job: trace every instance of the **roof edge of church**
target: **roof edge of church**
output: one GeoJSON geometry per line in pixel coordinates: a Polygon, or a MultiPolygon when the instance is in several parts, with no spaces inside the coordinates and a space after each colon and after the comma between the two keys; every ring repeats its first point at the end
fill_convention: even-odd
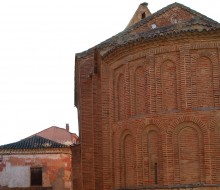
{"type": "Polygon", "coordinates": [[[218,22],[188,7],[180,3],[176,2],[173,3],[168,5],[159,10],[143,19],[129,27],[125,28],[126,29],[113,36],[104,41],[89,49],[82,52],[78,53],[75,54],[77,59],[82,59],[88,56],[93,54],[95,48],[100,49],[110,46],[113,44],[114,39],[116,39],[140,27],[144,24],[148,22],[154,18],[159,16],[168,10],[176,6],[180,7],[193,14],[201,18],[201,17],[205,20],[210,22],[214,24],[219,24],[218,22]]]}

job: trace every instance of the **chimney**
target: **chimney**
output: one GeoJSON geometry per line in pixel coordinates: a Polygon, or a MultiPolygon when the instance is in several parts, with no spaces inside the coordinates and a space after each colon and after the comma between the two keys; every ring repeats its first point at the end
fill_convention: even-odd
{"type": "Polygon", "coordinates": [[[70,124],[66,123],[66,131],[70,132],[69,131],[69,125],[70,124]]]}
{"type": "Polygon", "coordinates": [[[144,2],[145,3],[141,3],[136,11],[133,16],[126,28],[126,29],[131,26],[139,22],[143,19],[144,19],[149,16],[151,15],[151,13],[149,9],[148,8],[148,3],[144,2]]]}

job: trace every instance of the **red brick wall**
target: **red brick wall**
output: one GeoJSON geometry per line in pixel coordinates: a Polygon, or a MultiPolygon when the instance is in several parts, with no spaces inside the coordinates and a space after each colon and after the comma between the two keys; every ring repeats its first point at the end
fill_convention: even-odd
{"type": "Polygon", "coordinates": [[[193,18],[194,18],[195,15],[194,15],[188,11],[185,10],[185,9],[178,7],[172,7],[174,8],[167,10],[169,11],[164,12],[157,16],[152,19],[146,23],[146,24],[134,31],[132,32],[134,33],[138,32],[148,31],[152,29],[152,24],[155,24],[157,28],[162,27],[168,26],[177,22],[187,21],[193,18]]]}
{"type": "Polygon", "coordinates": [[[93,119],[94,115],[93,108],[93,81],[92,77],[93,67],[93,56],[92,56],[87,59],[81,64],[79,69],[80,75],[80,98],[84,101],[80,101],[80,135],[81,150],[82,154],[81,155],[81,159],[82,163],[81,164],[82,178],[83,188],[85,189],[89,189],[89,188],[93,189],[95,186],[94,160],[94,136],[93,119]]]}
{"type": "Polygon", "coordinates": [[[161,41],[162,48],[158,43],[146,46],[137,46],[130,49],[125,57],[120,57],[120,51],[105,59],[100,59],[99,73],[89,78],[88,73],[94,65],[93,58],[81,60],[79,81],[80,95],[80,137],[81,143],[83,189],[106,189],[155,185],[155,181],[160,185],[173,185],[199,183],[208,184],[215,184],[220,183],[220,171],[219,130],[220,126],[219,97],[219,75],[220,67],[219,62],[220,48],[220,41],[203,39],[203,43],[199,39],[190,39],[190,44],[183,41],[178,41],[172,44],[161,41]]]}
{"type": "Polygon", "coordinates": [[[101,92],[101,81],[98,75],[93,72],[99,72],[94,70],[95,65],[94,58],[98,60],[99,58],[92,55],[81,61],[81,63],[77,65],[77,67],[79,74],[79,78],[75,79],[79,81],[79,92],[80,100],[84,100],[79,102],[78,109],[80,110],[79,117],[80,126],[79,135],[81,150],[81,165],[82,187],[84,189],[102,189],[103,185],[103,175],[102,160],[106,158],[102,157],[102,140],[102,123],[101,118],[103,117],[101,112],[102,107],[101,102],[102,100],[100,96],[101,92]]]}
{"type": "MultiPolygon", "coordinates": [[[[108,47],[95,49],[86,55],[78,55],[76,63],[76,74],[77,104],[79,112],[79,130],[81,146],[81,163],[82,189],[98,190],[102,189],[107,190],[114,189],[133,188],[159,185],[160,186],[169,185],[173,186],[192,184],[220,184],[220,83],[220,36],[216,33],[205,33],[188,34],[171,38],[167,37],[144,42],[141,41],[133,44],[123,46],[106,54],[108,47]]],[[[164,12],[159,14],[142,26],[133,30],[132,34],[150,30],[152,24],[161,27],[192,19],[195,14],[180,7],[174,7],[164,12]]]]}
{"type": "Polygon", "coordinates": [[[198,182],[202,181],[201,180],[200,171],[202,160],[201,161],[199,142],[199,137],[197,131],[192,127],[184,126],[184,130],[183,128],[179,133],[178,138],[178,148],[179,156],[178,161],[179,159],[180,177],[180,183],[183,184],[188,184],[198,182]]]}
{"type": "Polygon", "coordinates": [[[75,145],[72,149],[72,154],[74,155],[72,160],[73,174],[73,190],[82,190],[82,185],[81,168],[81,146],[79,145],[75,145]]]}

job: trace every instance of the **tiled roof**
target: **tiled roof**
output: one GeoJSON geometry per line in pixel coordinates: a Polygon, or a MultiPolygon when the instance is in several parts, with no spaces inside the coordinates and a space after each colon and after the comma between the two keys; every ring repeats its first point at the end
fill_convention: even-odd
{"type": "Polygon", "coordinates": [[[154,18],[159,16],[170,9],[174,7],[179,7],[189,12],[194,15],[195,15],[195,19],[186,22],[185,25],[188,28],[180,27],[178,26],[184,26],[184,24],[175,24],[168,27],[161,27],[156,30],[149,31],[145,32],[145,40],[147,35],[149,39],[150,38],[154,38],[161,37],[163,33],[167,35],[173,34],[173,32],[179,33],[184,32],[200,32],[204,31],[201,28],[202,27],[204,27],[204,30],[213,30],[220,29],[220,24],[217,22],[206,16],[179,3],[174,3],[170,5],[169,5],[154,13],[144,19],[112,37],[92,48],[88,49],[88,50],[81,53],[76,54],[76,57],[79,58],[83,57],[89,54],[93,53],[95,48],[102,50],[106,48],[107,48],[106,53],[110,50],[115,49],[116,46],[120,46],[132,41],[133,40],[139,38],[143,38],[143,32],[139,35],[132,35],[131,32],[142,26],[154,18]],[[199,30],[195,28],[195,24],[196,24],[201,26],[199,30]],[[160,31],[160,35],[155,34],[153,33],[160,31]]]}
{"type": "Polygon", "coordinates": [[[52,126],[35,134],[35,135],[40,136],[44,138],[49,139],[56,142],[63,144],[69,145],[74,144],[77,142],[78,136],[75,134],[70,132],[66,129],[54,126],[52,126]]]}
{"type": "Polygon", "coordinates": [[[50,140],[39,136],[34,135],[36,136],[29,137],[21,140],[17,142],[4,145],[2,145],[0,146],[0,150],[7,149],[35,149],[52,148],[60,148],[69,147],[66,145],[64,145],[50,140]]]}
{"type": "Polygon", "coordinates": [[[123,39],[116,42],[115,42],[114,46],[109,47],[107,52],[106,50],[105,54],[105,56],[114,51],[118,48],[129,44],[132,43],[143,41],[149,41],[156,38],[163,38],[167,36],[180,36],[180,34],[188,33],[201,32],[220,30],[220,24],[212,23],[211,23],[206,20],[201,19],[203,18],[196,18],[189,21],[175,24],[173,25],[161,27],[150,31],[144,32],[139,33],[135,35],[123,36],[123,39]]]}

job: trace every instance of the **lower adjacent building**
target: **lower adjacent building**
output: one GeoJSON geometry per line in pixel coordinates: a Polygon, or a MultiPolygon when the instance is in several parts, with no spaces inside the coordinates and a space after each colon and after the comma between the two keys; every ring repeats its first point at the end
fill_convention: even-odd
{"type": "Polygon", "coordinates": [[[68,145],[61,144],[39,136],[35,135],[14,143],[9,144],[0,146],[0,189],[18,188],[27,189],[47,189],[60,190],[72,190],[72,146],[68,145]]]}

